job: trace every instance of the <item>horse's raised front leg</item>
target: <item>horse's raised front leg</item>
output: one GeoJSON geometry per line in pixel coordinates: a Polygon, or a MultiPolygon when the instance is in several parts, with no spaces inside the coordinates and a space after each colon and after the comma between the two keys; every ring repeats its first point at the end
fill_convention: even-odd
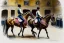
{"type": "Polygon", "coordinates": [[[32,30],[35,28],[32,28],[31,31],[34,37],[35,37],[35,34],[38,34],[32,30]]]}
{"type": "Polygon", "coordinates": [[[18,37],[19,36],[22,30],[22,26],[20,30],[20,32],[18,33],[18,37]]]}
{"type": "Polygon", "coordinates": [[[15,26],[11,26],[11,31],[13,35],[14,36],[15,36],[13,31],[14,27],[15,26]]]}
{"type": "Polygon", "coordinates": [[[41,28],[38,33],[38,37],[39,39],[39,35],[41,31],[41,28]]]}
{"type": "Polygon", "coordinates": [[[45,30],[48,38],[49,38],[48,33],[46,28],[45,30]]]}

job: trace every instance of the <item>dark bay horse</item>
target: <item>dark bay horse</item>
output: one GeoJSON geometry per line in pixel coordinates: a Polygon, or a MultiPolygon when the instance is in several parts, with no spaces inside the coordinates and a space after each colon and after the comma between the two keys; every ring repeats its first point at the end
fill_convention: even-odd
{"type": "Polygon", "coordinates": [[[26,12],[28,13],[23,14],[24,21],[25,22],[21,23],[23,25],[20,25],[19,20],[18,22],[18,18],[11,19],[7,19],[6,18],[4,27],[5,33],[8,37],[8,30],[11,26],[11,31],[13,34],[13,36],[15,36],[13,32],[14,26],[20,27],[21,29],[19,33],[18,32],[18,37],[20,34],[22,30],[22,36],[23,36],[24,29],[27,27],[24,26],[27,26],[27,21],[29,16],[33,18],[31,13],[30,12],[26,12]],[[6,27],[6,28],[5,29],[5,27],[6,27]],[[23,28],[23,29],[22,29],[22,28],[23,28]]]}
{"type": "Polygon", "coordinates": [[[48,27],[49,22],[52,17],[51,18],[51,14],[47,15],[43,18],[42,16],[41,19],[40,23],[35,23],[37,24],[33,23],[36,21],[32,19],[28,20],[28,25],[32,28],[31,31],[34,36],[35,36],[36,32],[32,30],[36,27],[39,31],[38,33],[38,37],[39,39],[39,35],[42,29],[45,29],[47,36],[49,39],[48,33],[46,28],[48,27]]]}

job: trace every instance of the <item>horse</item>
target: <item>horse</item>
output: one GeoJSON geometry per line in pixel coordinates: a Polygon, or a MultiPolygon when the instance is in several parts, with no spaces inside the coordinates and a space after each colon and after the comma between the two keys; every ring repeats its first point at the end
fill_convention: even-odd
{"type": "Polygon", "coordinates": [[[23,25],[20,25],[20,21],[19,23],[18,18],[8,19],[5,20],[4,28],[5,32],[5,33],[8,37],[8,30],[11,26],[11,31],[13,35],[14,36],[15,36],[13,32],[14,26],[20,27],[21,29],[19,33],[18,32],[18,37],[20,34],[22,30],[22,38],[24,35],[23,34],[24,30],[26,27],[24,26],[27,26],[27,21],[29,16],[33,18],[31,13],[30,12],[26,12],[28,13],[23,14],[24,21],[25,22],[21,23],[23,25]],[[6,30],[5,28],[6,26],[6,30]],[[23,31],[22,29],[23,27],[23,31]]]}
{"type": "Polygon", "coordinates": [[[36,27],[39,31],[38,34],[38,39],[39,37],[39,35],[42,29],[44,29],[46,32],[48,38],[49,38],[48,33],[46,28],[48,27],[50,19],[52,18],[51,14],[46,15],[44,18],[42,16],[41,19],[40,23],[33,23],[36,21],[33,19],[28,20],[28,24],[31,28],[31,31],[34,36],[36,35],[34,34],[37,34],[35,31],[32,30],[36,27]]]}

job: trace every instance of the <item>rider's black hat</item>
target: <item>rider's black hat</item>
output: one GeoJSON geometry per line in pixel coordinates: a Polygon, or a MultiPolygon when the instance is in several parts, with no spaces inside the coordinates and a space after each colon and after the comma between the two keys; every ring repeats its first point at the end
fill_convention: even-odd
{"type": "Polygon", "coordinates": [[[18,7],[21,7],[20,3],[19,5],[18,3],[18,7]]]}

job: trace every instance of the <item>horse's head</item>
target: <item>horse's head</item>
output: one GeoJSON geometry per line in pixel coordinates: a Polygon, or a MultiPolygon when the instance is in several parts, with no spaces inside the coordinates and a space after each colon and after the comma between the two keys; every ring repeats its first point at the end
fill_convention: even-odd
{"type": "Polygon", "coordinates": [[[28,19],[29,15],[31,18],[34,18],[34,15],[29,11],[24,14],[24,18],[28,19]]]}
{"type": "MultiPolygon", "coordinates": [[[[52,20],[53,16],[50,14],[47,15],[43,18],[45,19],[47,23],[51,20],[50,19],[52,20]]],[[[54,18],[55,18],[55,17],[54,16],[54,18]]]]}
{"type": "Polygon", "coordinates": [[[55,21],[55,19],[54,15],[51,15],[51,21],[55,21]]]}

